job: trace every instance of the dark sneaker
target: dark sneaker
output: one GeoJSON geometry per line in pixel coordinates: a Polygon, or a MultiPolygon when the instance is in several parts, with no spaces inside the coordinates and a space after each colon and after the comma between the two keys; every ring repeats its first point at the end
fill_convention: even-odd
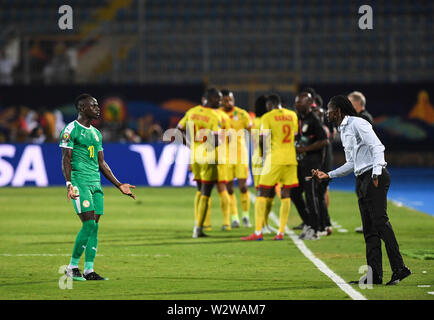
{"type": "MultiPolygon", "coordinates": [[[[350,284],[368,284],[367,281],[367,276],[365,275],[364,277],[359,280],[356,280],[348,282],[350,284]]],[[[380,279],[373,279],[372,282],[372,284],[382,284],[382,280],[380,279]]]]}
{"type": "Polygon", "coordinates": [[[395,285],[397,284],[405,278],[412,274],[409,268],[405,266],[403,268],[398,271],[393,273],[391,280],[385,285],[395,285]]]}
{"type": "Polygon", "coordinates": [[[68,277],[72,278],[75,281],[86,281],[86,280],[81,273],[78,268],[68,269],[68,267],[65,271],[65,275],[68,277]]]}
{"type": "Polygon", "coordinates": [[[252,227],[252,226],[249,220],[249,217],[245,216],[242,217],[243,227],[252,227]]]}
{"type": "Polygon", "coordinates": [[[87,280],[108,280],[108,278],[104,278],[99,275],[95,272],[91,272],[89,273],[84,275],[84,278],[87,280]]]}
{"type": "Polygon", "coordinates": [[[305,225],[306,224],[302,223],[300,225],[293,227],[293,230],[302,230],[305,225]]]}

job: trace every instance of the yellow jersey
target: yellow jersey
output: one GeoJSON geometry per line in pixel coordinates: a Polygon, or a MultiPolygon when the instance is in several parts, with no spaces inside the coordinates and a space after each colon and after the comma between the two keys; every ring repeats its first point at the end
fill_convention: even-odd
{"type": "Polygon", "coordinates": [[[222,117],[217,112],[217,111],[211,108],[199,105],[190,109],[180,121],[178,124],[178,128],[187,131],[187,136],[189,136],[190,146],[193,162],[197,162],[202,163],[212,161],[215,163],[215,145],[209,143],[208,138],[218,132],[222,126],[222,117]],[[208,144],[204,144],[208,141],[208,144]]]}
{"type": "Polygon", "coordinates": [[[226,130],[220,135],[221,143],[222,144],[217,147],[218,157],[218,162],[221,164],[227,164],[229,155],[228,153],[229,143],[229,139],[228,135],[229,131],[231,128],[230,118],[229,117],[223,110],[219,109],[215,109],[216,112],[220,118],[221,122],[221,129],[222,129],[226,130]]]}
{"type": "Polygon", "coordinates": [[[248,164],[248,156],[246,144],[245,131],[243,130],[249,130],[253,125],[250,117],[247,111],[234,105],[234,108],[230,111],[225,111],[223,107],[219,109],[228,116],[230,120],[230,125],[231,131],[228,158],[231,153],[236,148],[236,152],[237,158],[229,162],[229,164],[242,164],[240,163],[248,164]]]}
{"type": "Polygon", "coordinates": [[[256,165],[257,166],[262,164],[262,154],[259,145],[260,132],[261,122],[261,117],[255,117],[253,122],[252,131],[251,129],[252,150],[252,165],[256,165]]]}
{"type": "Polygon", "coordinates": [[[268,137],[264,146],[265,150],[266,158],[271,157],[271,164],[286,165],[297,165],[294,136],[298,129],[298,120],[295,112],[284,108],[279,109],[274,109],[264,114],[261,118],[261,135],[267,134],[267,130],[271,133],[271,137],[268,137]]]}

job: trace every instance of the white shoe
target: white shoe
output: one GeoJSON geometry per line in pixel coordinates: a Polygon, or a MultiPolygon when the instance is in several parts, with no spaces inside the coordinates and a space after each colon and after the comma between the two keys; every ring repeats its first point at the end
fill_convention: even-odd
{"type": "Polygon", "coordinates": [[[271,234],[272,232],[269,226],[270,225],[264,225],[262,229],[262,233],[265,234],[271,234]]]}
{"type": "Polygon", "coordinates": [[[304,226],[300,235],[299,234],[299,239],[304,239],[305,236],[307,231],[312,228],[308,225],[304,225],[304,226]]]}
{"type": "Polygon", "coordinates": [[[318,232],[315,232],[313,228],[309,227],[309,228],[304,234],[300,235],[299,239],[306,240],[316,240],[320,239],[320,236],[318,232]]]}
{"type": "Polygon", "coordinates": [[[355,230],[355,232],[359,233],[363,233],[363,226],[359,226],[361,227],[357,227],[355,230]]]}
{"type": "Polygon", "coordinates": [[[207,235],[203,233],[203,231],[201,227],[199,227],[195,226],[193,230],[193,233],[192,238],[207,237],[207,235]]]}

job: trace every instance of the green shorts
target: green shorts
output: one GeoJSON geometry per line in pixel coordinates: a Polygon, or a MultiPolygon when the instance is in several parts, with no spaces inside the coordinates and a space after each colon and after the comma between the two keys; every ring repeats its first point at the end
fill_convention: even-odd
{"type": "Polygon", "coordinates": [[[104,211],[104,193],[101,186],[101,183],[99,182],[88,184],[74,183],[74,181],[71,181],[75,192],[75,194],[79,196],[76,200],[72,199],[73,205],[76,212],[78,214],[91,211],[95,211],[95,214],[103,215],[104,211]]]}

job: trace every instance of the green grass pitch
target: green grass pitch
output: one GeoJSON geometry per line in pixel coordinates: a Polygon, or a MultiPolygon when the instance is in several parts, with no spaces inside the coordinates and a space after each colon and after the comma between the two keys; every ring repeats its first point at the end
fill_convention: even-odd
{"type": "MultiPolygon", "coordinates": [[[[224,232],[220,230],[222,219],[218,198],[214,189],[212,208],[212,230],[209,238],[192,239],[194,188],[136,188],[137,201],[124,196],[114,188],[105,188],[105,213],[100,222],[98,251],[94,270],[111,280],[95,282],[74,282],[72,289],[61,289],[59,285],[62,275],[58,271],[61,266],[68,264],[75,237],[81,225],[71,203],[67,203],[65,188],[0,188],[0,299],[75,299],[222,300],[243,299],[251,300],[330,299],[352,299],[302,254],[287,235],[284,241],[272,241],[273,235],[265,235],[264,241],[244,242],[239,238],[251,233],[254,228],[242,228],[224,232]]],[[[365,249],[363,236],[352,231],[361,224],[355,194],[342,192],[331,192],[330,217],[349,232],[344,233],[334,230],[333,234],[318,241],[304,241],[309,249],[331,269],[346,281],[360,278],[359,267],[365,264],[365,249]]],[[[355,288],[368,299],[390,300],[395,299],[434,299],[434,295],[427,293],[434,291],[434,260],[423,260],[414,255],[402,257],[414,274],[395,287],[376,286],[372,289],[355,288]]],[[[434,217],[389,203],[389,215],[402,251],[413,253],[434,251],[434,217]]],[[[383,244],[384,283],[390,279],[391,272],[383,244]]],[[[297,211],[292,206],[288,225],[292,227],[300,222],[297,211]]],[[[278,213],[279,199],[275,203],[274,211],[278,213]]],[[[79,267],[83,269],[84,256],[79,267]]],[[[254,217],[252,204],[250,217],[254,217]]]]}

